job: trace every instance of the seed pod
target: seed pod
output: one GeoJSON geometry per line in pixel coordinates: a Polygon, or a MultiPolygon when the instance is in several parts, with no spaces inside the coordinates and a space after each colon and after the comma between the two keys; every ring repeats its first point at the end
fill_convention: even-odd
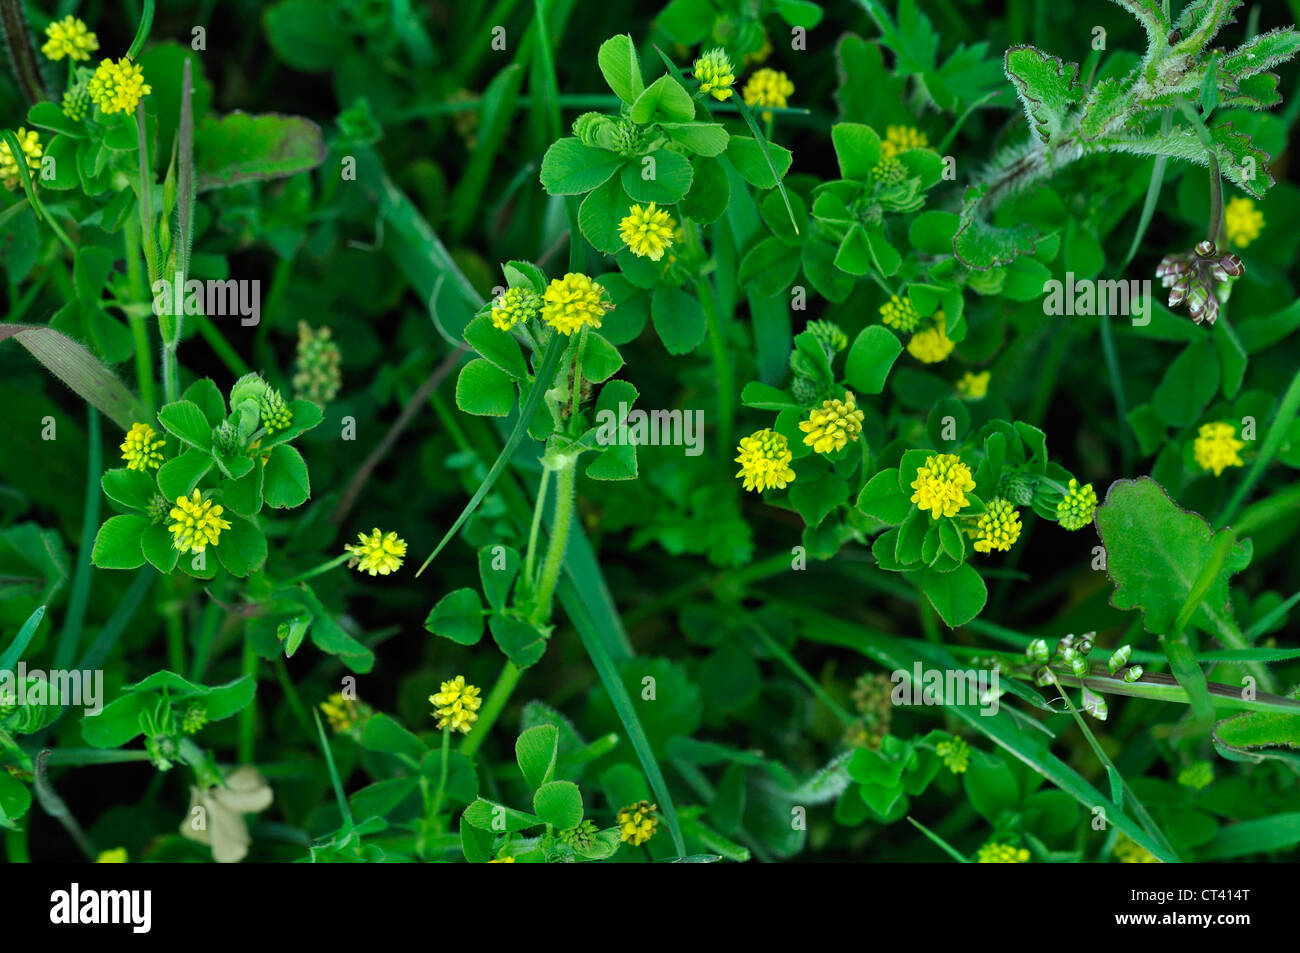
{"type": "Polygon", "coordinates": [[[1076,676],[1081,678],[1086,676],[1090,673],[1091,667],[1086,658],[1080,655],[1075,655],[1070,661],[1070,665],[1073,672],[1076,676]]]}
{"type": "Polygon", "coordinates": [[[1040,638],[1032,640],[1026,648],[1026,655],[1029,660],[1036,662],[1045,662],[1049,659],[1050,653],[1046,641],[1040,638]]]}
{"type": "Polygon", "coordinates": [[[1108,718],[1108,706],[1105,698],[1101,695],[1083,688],[1083,710],[1102,722],[1108,718]]]}
{"type": "Polygon", "coordinates": [[[1125,671],[1123,678],[1125,682],[1135,682],[1142,678],[1143,670],[1140,665],[1133,665],[1125,671]]]}
{"type": "Polygon", "coordinates": [[[1035,684],[1039,686],[1047,686],[1053,683],[1053,676],[1049,668],[1045,666],[1037,670],[1035,677],[1035,684]]]}
{"type": "Polygon", "coordinates": [[[1110,657],[1108,661],[1108,669],[1113,676],[1117,670],[1127,664],[1131,655],[1132,649],[1130,645],[1124,645],[1117,649],[1110,657]]]}
{"type": "Polygon", "coordinates": [[[1077,649],[1080,654],[1086,655],[1092,651],[1093,643],[1089,635],[1094,633],[1090,633],[1083,636],[1077,644],[1077,649]]]}
{"type": "Polygon", "coordinates": [[[1059,656],[1062,662],[1072,665],[1075,659],[1079,657],[1078,651],[1072,646],[1065,646],[1059,649],[1059,656]]]}

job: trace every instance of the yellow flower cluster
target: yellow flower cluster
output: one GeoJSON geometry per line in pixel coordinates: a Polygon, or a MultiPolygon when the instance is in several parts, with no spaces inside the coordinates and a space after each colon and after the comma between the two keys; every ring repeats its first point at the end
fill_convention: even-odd
{"type": "Polygon", "coordinates": [[[915,491],[909,500],[918,505],[921,510],[930,510],[932,519],[954,516],[969,503],[964,492],[974,489],[975,484],[969,467],[954,454],[937,454],[928,457],[924,465],[918,469],[916,478],[910,485],[915,491]]]}
{"type": "Polygon", "coordinates": [[[739,456],[734,459],[742,466],[735,476],[743,478],[744,489],[762,492],[770,488],[782,489],[795,479],[795,473],[790,466],[793,456],[785,436],[769,429],[757,431],[748,437],[742,438],[738,446],[739,456]]]}
{"type": "Polygon", "coordinates": [[[617,814],[617,822],[619,827],[621,840],[634,846],[639,846],[645,843],[655,834],[658,824],[657,805],[644,800],[623,808],[617,814]]]}
{"type": "Polygon", "coordinates": [[[151,86],[145,84],[141,66],[124,57],[115,63],[112,59],[103,59],[90,80],[88,88],[92,99],[103,113],[132,112],[142,98],[152,92],[151,86]]]}
{"type": "Polygon", "coordinates": [[[901,152],[913,149],[928,147],[928,138],[924,133],[913,127],[897,125],[889,125],[886,130],[886,135],[881,144],[881,154],[884,159],[892,158],[901,152]]]}
{"type": "Polygon", "coordinates": [[[1231,424],[1224,422],[1214,422],[1201,425],[1194,443],[1194,456],[1196,464],[1204,470],[1212,470],[1217,478],[1229,466],[1242,467],[1244,464],[1238,452],[1246,445],[1243,441],[1236,439],[1236,430],[1231,424]]]}
{"type": "Polygon", "coordinates": [[[996,497],[989,501],[986,512],[979,516],[975,527],[969,534],[975,539],[974,548],[977,552],[988,553],[994,550],[1008,551],[1018,538],[1022,527],[1016,508],[1005,498],[996,497]]]}
{"type": "Polygon", "coordinates": [[[568,273],[561,279],[553,279],[545,292],[541,314],[543,321],[567,337],[585,326],[600,328],[604,314],[614,308],[607,299],[604,287],[586,275],[578,273],[568,273]]]}
{"type": "MultiPolygon", "coordinates": [[[[743,98],[748,106],[784,108],[788,103],[788,97],[794,93],[794,86],[785,73],[769,68],[763,68],[752,74],[744,87],[743,98]]],[[[769,111],[763,111],[762,118],[766,121],[770,121],[773,114],[769,111]]]]}
{"type": "Polygon", "coordinates": [[[97,36],[89,30],[84,22],[69,15],[60,20],[52,22],[46,29],[47,42],[41,48],[45,56],[53,61],[58,61],[66,56],[75,62],[89,60],[90,54],[99,48],[97,36]]]}
{"type": "Polygon", "coordinates": [[[1231,244],[1243,249],[1259,236],[1265,223],[1264,215],[1250,198],[1235,197],[1229,200],[1224,212],[1224,224],[1227,237],[1231,244]]]}
{"type": "MultiPolygon", "coordinates": [[[[16,131],[16,137],[24,153],[26,164],[30,173],[40,169],[43,152],[38,133],[34,130],[29,131],[21,127],[16,131]]],[[[10,190],[14,190],[20,187],[19,167],[6,140],[0,138],[0,183],[10,190]]],[[[33,185],[38,180],[32,175],[33,185]]]]}
{"type": "Polygon", "coordinates": [[[805,433],[804,443],[813,447],[814,451],[823,454],[841,450],[850,442],[856,442],[862,429],[864,412],[856,407],[854,394],[846,390],[844,400],[834,399],[824,401],[820,407],[812,410],[808,421],[801,422],[799,426],[805,433]]]}
{"type": "Polygon", "coordinates": [[[910,298],[893,295],[880,309],[883,323],[890,327],[905,333],[914,332],[921,320],[910,298]]]}
{"type": "Polygon", "coordinates": [[[500,330],[508,331],[517,324],[525,323],[537,315],[542,305],[542,298],[530,289],[518,287],[508,289],[496,299],[490,313],[493,325],[500,330]]]}
{"type": "Polygon", "coordinates": [[[210,500],[204,500],[199,490],[195,489],[190,497],[178,497],[175,505],[170,511],[171,524],[169,528],[175,548],[181,552],[202,553],[208,545],[217,546],[221,531],[231,528],[231,523],[221,518],[223,507],[216,505],[210,500]]]}
{"type": "Polygon", "coordinates": [[[355,558],[348,563],[371,575],[388,575],[401,567],[407,548],[406,542],[393,530],[385,534],[375,527],[370,535],[358,533],[358,543],[346,545],[345,550],[355,558]]]}
{"type": "Polygon", "coordinates": [[[1146,849],[1142,847],[1122,832],[1118,838],[1113,849],[1113,856],[1122,863],[1160,863],[1159,859],[1146,849]]]}
{"type": "Polygon", "coordinates": [[[936,752],[948,769],[954,774],[960,774],[965,772],[969,766],[970,748],[962,738],[954,738],[953,740],[940,742],[936,747],[936,752]]]}
{"type": "Polygon", "coordinates": [[[733,67],[723,48],[715,48],[706,52],[696,59],[693,66],[693,76],[700,84],[701,92],[712,95],[716,100],[724,101],[733,95],[732,85],[735,81],[735,77],[733,67]]]}
{"type": "Polygon", "coordinates": [[[981,400],[986,396],[991,378],[991,372],[985,371],[976,373],[967,371],[956,383],[956,388],[961,398],[965,400],[981,400]]]}
{"type": "Polygon", "coordinates": [[[361,718],[361,710],[358,701],[344,697],[341,692],[332,693],[319,707],[335,733],[345,733],[350,731],[357,725],[361,718]]]}
{"type": "Polygon", "coordinates": [[[429,697],[429,702],[435,706],[434,716],[439,719],[437,726],[440,730],[450,726],[452,731],[459,731],[463,734],[468,734],[472,726],[478,719],[478,711],[482,704],[479,687],[467,684],[463,675],[458,675],[452,680],[442,682],[440,692],[429,697]]]}
{"type": "Polygon", "coordinates": [[[991,842],[979,848],[977,856],[977,863],[1024,863],[1030,861],[1030,854],[1028,850],[1023,848],[1018,849],[1010,845],[991,842]]]}
{"type": "Polygon", "coordinates": [[[145,423],[135,423],[127,433],[123,442],[120,446],[122,457],[127,463],[127,469],[144,471],[158,468],[163,460],[162,450],[166,440],[158,436],[151,426],[145,423]]]}
{"type": "Polygon", "coordinates": [[[620,238],[636,256],[658,261],[663,257],[665,250],[673,246],[676,223],[666,210],[656,208],[655,202],[650,202],[646,208],[633,204],[628,215],[621,219],[619,229],[620,238]]]}
{"type": "Polygon", "coordinates": [[[1079,485],[1076,479],[1072,478],[1069,482],[1066,495],[1057,505],[1058,525],[1067,530],[1078,530],[1092,522],[1098,502],[1096,494],[1092,484],[1079,485]]]}
{"type": "Polygon", "coordinates": [[[926,364],[941,362],[949,356],[955,347],[955,343],[950,340],[946,334],[946,317],[941,309],[935,316],[935,323],[925,330],[913,335],[907,346],[908,352],[914,357],[926,364]]]}

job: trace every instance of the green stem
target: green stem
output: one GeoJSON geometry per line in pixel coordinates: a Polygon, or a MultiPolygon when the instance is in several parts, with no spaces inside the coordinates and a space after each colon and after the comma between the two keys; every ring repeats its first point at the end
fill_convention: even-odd
{"type": "Polygon", "coordinates": [[[798,662],[792,655],[781,646],[756,622],[750,618],[749,625],[769,652],[791,671],[794,676],[801,682],[833,713],[848,726],[856,724],[858,720],[832,698],[825,690],[798,662]]]}
{"type": "Polygon", "coordinates": [[[341,555],[293,577],[280,584],[286,587],[314,578],[343,564],[350,559],[354,558],[352,554],[346,552],[341,555]]]}
{"type": "Polygon", "coordinates": [[[296,687],[289,676],[287,666],[283,657],[277,657],[274,666],[277,678],[289,707],[304,730],[306,739],[311,740],[314,734],[312,723],[305,706],[296,687]]]}
{"type": "Polygon", "coordinates": [[[444,796],[448,772],[451,734],[451,730],[448,728],[443,730],[440,765],[439,780],[432,806],[430,816],[436,818],[440,812],[444,796]]]}
{"type": "Polygon", "coordinates": [[[54,667],[63,670],[74,658],[79,644],[93,571],[92,558],[93,543],[99,521],[101,493],[100,482],[102,471],[102,448],[99,412],[92,406],[87,406],[88,469],[78,561],[64,622],[56,649],[54,667]]]}
{"type": "Polygon", "coordinates": [[[543,467],[539,482],[537,496],[533,512],[522,580],[528,591],[522,594],[526,597],[530,596],[535,580],[534,574],[539,534],[551,471],[543,467]]]}
{"type": "Polygon", "coordinates": [[[8,862],[13,863],[30,863],[30,857],[28,849],[27,828],[20,829],[8,829],[5,833],[5,843],[8,862]]]}
{"type": "Polygon", "coordinates": [[[1297,371],[1282,400],[1262,446],[1246,477],[1237,487],[1217,521],[1218,526],[1223,527],[1229,523],[1265,468],[1284,441],[1292,423],[1300,409],[1300,371],[1297,371]]]}
{"type": "Polygon", "coordinates": [[[554,591],[559,579],[567,546],[573,515],[576,493],[576,471],[578,458],[577,454],[566,461],[557,474],[555,510],[550,537],[537,588],[531,620],[535,624],[541,624],[550,618],[554,591]]]}
{"type": "Polygon", "coordinates": [[[734,443],[734,388],[732,368],[722,325],[718,314],[712,289],[707,280],[702,278],[697,283],[698,298],[705,312],[717,385],[718,441],[720,448],[727,451],[734,443]]]}
{"type": "Polygon", "coordinates": [[[509,661],[506,661],[498,678],[487,698],[471,731],[465,738],[460,747],[460,752],[471,758],[479,747],[500,714],[524,671],[509,661]]]}
{"type": "MultiPolygon", "coordinates": [[[[141,400],[150,418],[155,414],[157,407],[149,334],[144,313],[134,308],[124,308],[131,329],[134,345],[136,374],[141,400]]],[[[122,229],[124,241],[126,269],[129,283],[134,293],[141,302],[148,302],[152,300],[141,261],[140,233],[136,230],[139,217],[137,210],[122,229]]]]}
{"type": "Polygon", "coordinates": [[[581,330],[572,358],[569,382],[571,393],[569,423],[570,429],[576,424],[581,392],[582,370],[582,363],[588,339],[589,326],[584,326],[581,330]]]}
{"type": "MultiPolygon", "coordinates": [[[[239,725],[238,757],[241,764],[250,764],[254,762],[257,706],[248,705],[239,714],[239,725]]],[[[259,657],[252,647],[251,641],[245,640],[243,656],[243,674],[251,676],[256,681],[258,671],[259,657]]]]}

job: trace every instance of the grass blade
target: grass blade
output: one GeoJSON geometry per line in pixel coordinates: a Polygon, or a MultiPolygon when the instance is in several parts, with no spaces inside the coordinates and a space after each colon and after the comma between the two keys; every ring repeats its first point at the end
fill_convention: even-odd
{"type": "Polygon", "coordinates": [[[20,659],[33,637],[46,612],[46,606],[39,606],[28,618],[7,650],[0,657],[0,670],[11,671],[20,659]]]}

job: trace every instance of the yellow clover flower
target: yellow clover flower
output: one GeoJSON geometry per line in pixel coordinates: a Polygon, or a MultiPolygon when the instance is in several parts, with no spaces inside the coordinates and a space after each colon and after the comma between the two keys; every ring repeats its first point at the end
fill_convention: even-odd
{"type": "MultiPolygon", "coordinates": [[[[16,133],[16,137],[24,153],[26,164],[30,172],[39,171],[43,152],[38,133],[34,130],[30,131],[20,127],[16,133]]],[[[6,140],[0,138],[0,181],[8,190],[14,190],[20,187],[19,167],[6,140]]],[[[33,174],[32,179],[34,185],[37,180],[33,174]]]]}
{"type": "Polygon", "coordinates": [[[1157,863],[1161,862],[1151,852],[1139,845],[1125,834],[1121,833],[1116,842],[1112,852],[1113,856],[1121,863],[1157,863]]]}
{"type": "Polygon", "coordinates": [[[224,509],[210,500],[204,500],[199,490],[195,489],[190,497],[178,497],[175,505],[170,511],[171,524],[168,531],[174,535],[174,547],[181,552],[201,553],[208,545],[217,546],[221,531],[231,528],[231,523],[221,518],[224,509]]]}
{"type": "Polygon", "coordinates": [[[724,101],[733,95],[732,84],[736,81],[732,65],[723,48],[714,48],[704,53],[695,60],[693,67],[694,78],[699,81],[701,92],[712,95],[717,100],[724,101]]]}
{"type": "MultiPolygon", "coordinates": [[[[783,108],[787,105],[789,96],[793,94],[795,87],[784,72],[764,67],[752,74],[743,89],[743,99],[748,106],[783,108]]],[[[773,114],[769,111],[763,111],[762,118],[766,121],[771,121],[773,114]]]]}
{"type": "Polygon", "coordinates": [[[946,316],[941,309],[935,315],[935,323],[925,330],[913,335],[907,346],[908,352],[914,357],[926,364],[942,362],[949,356],[956,345],[946,336],[946,316]]]}
{"type": "Polygon", "coordinates": [[[1030,861],[1030,854],[1028,850],[1023,848],[1018,849],[1010,845],[991,842],[979,848],[977,856],[977,863],[1024,863],[1030,861]]]}
{"type": "Polygon", "coordinates": [[[318,706],[328,721],[332,730],[338,733],[345,733],[351,731],[360,720],[361,714],[360,707],[356,700],[344,698],[340,691],[332,694],[318,706]]]}
{"type": "Polygon", "coordinates": [[[1201,425],[1194,443],[1194,456],[1196,464],[1204,470],[1212,470],[1216,477],[1220,476],[1224,469],[1230,466],[1240,467],[1244,464],[1238,452],[1245,446],[1244,442],[1236,439],[1236,431],[1232,424],[1224,422],[1213,422],[1201,425]]]}
{"type": "Polygon", "coordinates": [[[42,53],[52,61],[57,61],[66,56],[75,61],[83,61],[91,59],[89,54],[99,49],[97,35],[89,31],[84,21],[69,15],[60,20],[52,22],[46,29],[47,42],[42,46],[42,53]]]}
{"type": "Polygon", "coordinates": [[[953,740],[940,742],[936,747],[936,752],[942,760],[944,765],[954,774],[964,773],[968,768],[970,756],[970,748],[962,738],[954,738],[953,740]]]}
{"type": "Polygon", "coordinates": [[[1224,213],[1225,230],[1229,241],[1237,247],[1244,248],[1260,235],[1265,222],[1263,212],[1257,209],[1253,200],[1241,197],[1235,197],[1229,200],[1224,213]]]}
{"type": "Polygon", "coordinates": [[[633,204],[628,215],[621,219],[619,230],[620,238],[637,257],[649,257],[652,261],[659,261],[674,242],[675,222],[666,210],[656,208],[655,202],[650,202],[646,208],[633,204]]]}
{"type": "Polygon", "coordinates": [[[1091,484],[1079,485],[1076,479],[1072,478],[1069,482],[1066,495],[1057,505],[1058,524],[1067,530],[1078,530],[1092,522],[1099,501],[1091,484]]]}
{"type": "Polygon", "coordinates": [[[493,304],[490,314],[493,325],[499,330],[508,331],[517,324],[522,324],[537,316],[542,306],[542,297],[530,289],[519,287],[507,289],[493,304]]]}
{"type": "Polygon", "coordinates": [[[975,484],[969,467],[953,454],[937,454],[928,457],[922,467],[918,468],[916,479],[910,485],[915,491],[909,501],[917,504],[921,510],[929,510],[933,519],[953,516],[970,503],[965,496],[965,491],[973,490],[975,484]]]}
{"type": "Polygon", "coordinates": [[[138,422],[132,425],[120,447],[123,460],[127,461],[127,469],[145,471],[158,468],[163,460],[162,449],[165,445],[165,439],[158,436],[150,425],[138,422]]]}
{"type": "Polygon", "coordinates": [[[128,863],[128,853],[126,848],[120,847],[101,851],[96,859],[96,863],[128,863]]]}
{"type": "Polygon", "coordinates": [[[980,400],[986,397],[991,377],[991,372],[985,371],[976,373],[967,371],[956,383],[956,388],[961,398],[965,400],[980,400]]]}
{"type": "Polygon", "coordinates": [[[566,336],[570,335],[585,326],[600,328],[603,315],[614,307],[605,297],[605,288],[586,275],[578,273],[568,273],[561,279],[553,279],[546,290],[541,315],[544,322],[566,336]]]}
{"type": "Polygon", "coordinates": [[[886,159],[892,158],[901,152],[913,149],[928,147],[928,138],[924,133],[913,127],[897,125],[889,125],[886,130],[886,135],[881,144],[881,156],[886,159]]]}
{"type": "Polygon", "coordinates": [[[979,516],[975,527],[970,531],[970,535],[975,539],[974,548],[977,552],[988,553],[994,550],[1008,551],[1018,538],[1022,527],[1016,508],[1005,498],[996,497],[989,501],[986,512],[979,516]]]}
{"type": "Polygon", "coordinates": [[[479,687],[466,684],[464,676],[458,675],[452,680],[442,682],[440,692],[429,697],[429,702],[435,706],[435,717],[439,718],[437,728],[442,729],[450,726],[451,730],[467,734],[479,717],[477,713],[482,703],[479,687]]]}
{"type": "Polygon", "coordinates": [[[516,859],[513,855],[498,858],[488,861],[488,863],[516,863],[516,859]]]}
{"type": "Polygon", "coordinates": [[[770,488],[782,489],[795,479],[795,473],[789,465],[793,458],[786,437],[768,428],[741,439],[738,447],[739,455],[734,461],[741,464],[741,468],[734,476],[743,477],[744,489],[762,492],[770,488]]]}
{"type": "Polygon", "coordinates": [[[890,300],[880,307],[880,312],[884,324],[901,332],[908,333],[914,332],[921,320],[919,315],[909,298],[893,295],[890,300]]]}
{"type": "Polygon", "coordinates": [[[655,834],[658,824],[657,805],[644,800],[623,808],[618,812],[617,819],[621,840],[634,846],[639,846],[645,843],[655,834]]]}
{"type": "Polygon", "coordinates": [[[385,534],[379,529],[375,527],[370,535],[358,533],[358,543],[346,545],[345,550],[355,558],[348,563],[363,572],[367,572],[371,575],[388,575],[401,567],[407,548],[407,543],[393,530],[385,534]]]}
{"type": "Polygon", "coordinates": [[[142,68],[124,56],[116,63],[110,59],[104,59],[90,79],[88,89],[92,99],[104,114],[111,114],[122,111],[133,112],[142,98],[152,92],[151,87],[144,83],[142,68]]]}
{"type": "Polygon", "coordinates": [[[805,444],[813,447],[815,452],[828,453],[841,450],[850,442],[856,442],[862,429],[864,412],[855,406],[855,396],[846,390],[844,400],[833,399],[824,401],[820,407],[812,410],[808,421],[801,422],[799,426],[807,435],[804,439],[805,444]]]}

